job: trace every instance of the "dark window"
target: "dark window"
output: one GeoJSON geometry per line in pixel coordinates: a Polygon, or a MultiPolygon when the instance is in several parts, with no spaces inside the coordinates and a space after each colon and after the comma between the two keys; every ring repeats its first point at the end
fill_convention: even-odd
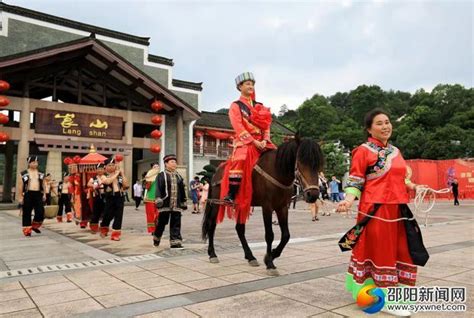
{"type": "Polygon", "coordinates": [[[141,138],[146,137],[150,138],[150,133],[155,129],[156,129],[160,130],[160,126],[158,126],[150,124],[146,124],[134,123],[133,126],[133,137],[141,138]]]}

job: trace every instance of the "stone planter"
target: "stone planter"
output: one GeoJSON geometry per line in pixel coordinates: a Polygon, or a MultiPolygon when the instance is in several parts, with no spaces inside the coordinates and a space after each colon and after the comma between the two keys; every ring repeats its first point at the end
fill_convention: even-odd
{"type": "Polygon", "coordinates": [[[45,211],[45,218],[51,219],[56,217],[59,209],[59,206],[57,205],[48,205],[44,207],[45,211]]]}

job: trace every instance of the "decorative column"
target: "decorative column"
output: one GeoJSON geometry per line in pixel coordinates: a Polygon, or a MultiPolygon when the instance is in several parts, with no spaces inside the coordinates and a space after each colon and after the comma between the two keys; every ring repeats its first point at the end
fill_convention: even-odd
{"type": "Polygon", "coordinates": [[[7,141],[5,147],[5,159],[4,170],[3,191],[2,202],[8,203],[13,201],[12,195],[13,175],[14,144],[13,141],[7,141]]]}
{"type": "Polygon", "coordinates": [[[184,127],[183,116],[183,112],[182,108],[177,110],[176,123],[176,151],[177,161],[178,165],[183,165],[184,154],[184,127]]]}
{"type": "Polygon", "coordinates": [[[45,173],[51,173],[52,178],[58,181],[62,181],[62,152],[56,151],[50,151],[52,150],[48,151],[47,157],[46,168],[45,173]]]}
{"type": "Polygon", "coordinates": [[[18,144],[17,157],[17,176],[16,189],[19,189],[19,185],[21,181],[18,177],[22,171],[27,168],[27,158],[29,154],[29,141],[30,119],[30,102],[29,98],[22,98],[22,103],[20,119],[20,124],[21,138],[18,144]]]}
{"type": "MultiPolygon", "coordinates": [[[[130,189],[128,190],[129,194],[129,198],[131,198],[131,189],[135,181],[136,180],[132,180],[133,174],[133,149],[130,155],[124,154],[123,167],[125,176],[128,178],[130,185],[130,189]]],[[[127,116],[125,124],[125,141],[127,145],[133,145],[133,112],[130,110],[127,111],[127,116]]]]}

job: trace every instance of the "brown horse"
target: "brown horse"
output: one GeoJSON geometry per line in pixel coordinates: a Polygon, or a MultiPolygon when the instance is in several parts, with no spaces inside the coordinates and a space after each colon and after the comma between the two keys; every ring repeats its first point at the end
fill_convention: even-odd
{"type": "MultiPolygon", "coordinates": [[[[269,275],[279,275],[273,261],[280,256],[290,237],[288,225],[288,207],[294,192],[293,184],[296,179],[303,189],[305,202],[313,203],[319,198],[319,182],[318,173],[322,170],[324,158],[318,143],[312,140],[296,138],[284,143],[275,150],[267,151],[261,155],[252,173],[253,194],[252,201],[252,206],[261,206],[265,229],[265,238],[267,245],[266,255],[264,261],[269,275]],[[272,226],[272,214],[275,210],[281,231],[281,240],[276,248],[272,250],[272,244],[274,237],[272,226]]],[[[224,170],[224,166],[220,165],[213,177],[209,194],[209,198],[203,218],[202,231],[203,240],[208,239],[208,253],[211,263],[219,263],[214,247],[214,237],[219,205],[214,203],[219,201],[220,193],[220,185],[224,170]]],[[[249,247],[245,235],[245,224],[237,223],[235,227],[244,251],[245,257],[251,266],[260,266],[249,247]]]]}

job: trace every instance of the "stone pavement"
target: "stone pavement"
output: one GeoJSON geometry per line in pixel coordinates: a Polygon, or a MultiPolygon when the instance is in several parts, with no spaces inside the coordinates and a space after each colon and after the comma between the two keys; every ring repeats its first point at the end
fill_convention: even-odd
{"type": "MultiPolygon", "coordinates": [[[[146,234],[144,214],[128,206],[125,215],[123,241],[115,242],[95,236],[70,223],[56,224],[54,220],[47,220],[42,234],[27,238],[22,237],[17,211],[0,211],[0,317],[67,317],[75,315],[87,317],[302,317],[365,317],[345,290],[343,282],[349,256],[340,252],[336,243],[341,234],[355,221],[336,214],[313,223],[304,203],[298,203],[296,210],[291,211],[290,224],[292,240],[276,263],[280,277],[268,277],[264,266],[250,268],[244,259],[231,221],[227,220],[218,226],[216,241],[220,264],[209,264],[204,245],[200,240],[200,222],[202,215],[186,214],[183,219],[184,250],[170,252],[166,245],[157,249],[151,245],[151,238],[146,234]]],[[[419,268],[418,286],[467,286],[467,313],[421,313],[414,315],[422,317],[472,316],[474,308],[474,237],[473,224],[474,202],[469,201],[456,208],[447,202],[439,202],[433,211],[427,227],[422,228],[425,242],[432,256],[425,268],[419,268]]],[[[247,232],[255,256],[262,261],[265,251],[260,211],[256,209],[248,225],[247,232]]],[[[275,226],[276,240],[279,236],[279,227],[275,226]]],[[[388,315],[379,313],[380,318],[388,315]]]]}

